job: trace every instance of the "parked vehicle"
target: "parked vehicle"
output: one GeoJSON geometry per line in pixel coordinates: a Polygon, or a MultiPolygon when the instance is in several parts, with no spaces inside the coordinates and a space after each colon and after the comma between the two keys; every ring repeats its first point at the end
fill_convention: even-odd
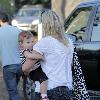
{"type": "Polygon", "coordinates": [[[20,8],[18,12],[12,20],[11,23],[12,25],[17,27],[23,30],[36,31],[37,33],[37,25],[39,22],[39,15],[40,11],[44,8],[42,7],[37,7],[36,5],[36,7],[32,5],[27,5],[23,6],[21,9],[20,8]]]}
{"type": "MultiPolygon", "coordinates": [[[[92,1],[84,3],[81,4],[76,7],[65,21],[65,26],[66,34],[70,34],[68,35],[73,39],[79,58],[82,68],[84,76],[85,76],[86,83],[88,90],[90,90],[95,93],[96,93],[100,96],[100,66],[100,2],[99,0],[97,1],[92,1]]],[[[99,99],[97,99],[95,100],[100,100],[100,98],[99,96],[99,99]]]]}

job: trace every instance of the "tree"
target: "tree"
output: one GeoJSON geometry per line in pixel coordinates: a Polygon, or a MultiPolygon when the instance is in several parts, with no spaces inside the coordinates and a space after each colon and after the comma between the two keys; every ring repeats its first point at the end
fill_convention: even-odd
{"type": "Polygon", "coordinates": [[[50,2],[52,0],[32,0],[32,3],[35,4],[39,3],[46,4],[50,2]]]}
{"type": "Polygon", "coordinates": [[[17,10],[24,5],[30,4],[33,5],[41,4],[42,5],[45,7],[51,7],[51,0],[15,0],[15,6],[17,10]]]}
{"type": "Polygon", "coordinates": [[[51,9],[51,0],[32,0],[32,4],[41,4],[46,8],[50,7],[51,9]]]}

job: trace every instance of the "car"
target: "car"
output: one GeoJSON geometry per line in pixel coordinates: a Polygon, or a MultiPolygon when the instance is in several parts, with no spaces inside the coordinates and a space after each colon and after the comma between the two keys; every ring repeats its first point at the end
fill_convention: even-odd
{"type": "MultiPolygon", "coordinates": [[[[82,3],[77,6],[65,20],[65,25],[64,23],[65,30],[67,35],[72,39],[76,49],[76,51],[78,54],[79,60],[82,68],[83,74],[84,75],[87,87],[87,88],[92,95],[95,95],[94,100],[100,100],[100,1],[98,0],[99,1],[94,0],[96,1],[91,1],[82,3]],[[98,97],[99,99],[96,98],[98,97]]],[[[93,98],[91,99],[93,100],[93,98]]]]}
{"type": "Polygon", "coordinates": [[[36,31],[37,33],[37,24],[39,24],[39,16],[40,12],[43,8],[44,7],[39,7],[31,5],[27,5],[23,6],[22,8],[20,8],[18,12],[12,20],[11,23],[12,25],[18,27],[19,29],[32,31],[36,31]]]}

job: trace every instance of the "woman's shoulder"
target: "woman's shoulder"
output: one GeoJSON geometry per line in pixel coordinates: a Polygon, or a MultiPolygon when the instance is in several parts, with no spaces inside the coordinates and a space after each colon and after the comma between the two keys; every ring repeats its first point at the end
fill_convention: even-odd
{"type": "Polygon", "coordinates": [[[44,39],[53,39],[53,37],[51,36],[48,36],[44,37],[44,39]]]}
{"type": "Polygon", "coordinates": [[[52,37],[48,36],[42,38],[34,45],[50,45],[53,40],[52,41],[52,37]]]}
{"type": "Polygon", "coordinates": [[[52,40],[53,42],[54,38],[50,36],[45,36],[47,37],[43,37],[40,41],[47,41],[45,42],[50,41],[52,40]]]}

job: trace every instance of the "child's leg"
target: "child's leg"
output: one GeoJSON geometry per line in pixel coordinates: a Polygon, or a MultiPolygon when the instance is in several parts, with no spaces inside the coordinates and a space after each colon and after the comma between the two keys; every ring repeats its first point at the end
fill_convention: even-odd
{"type": "Polygon", "coordinates": [[[47,90],[48,80],[43,81],[40,85],[40,93],[43,94],[47,94],[47,90]]]}
{"type": "Polygon", "coordinates": [[[42,100],[49,100],[47,97],[47,92],[48,80],[43,81],[40,85],[40,91],[42,100]]]}
{"type": "Polygon", "coordinates": [[[40,89],[41,97],[45,99],[41,99],[43,100],[48,100],[47,97],[47,88],[48,82],[48,78],[44,72],[42,71],[41,67],[36,68],[38,69],[33,70],[29,73],[30,79],[31,79],[35,81],[39,81],[40,83],[40,89]]]}

